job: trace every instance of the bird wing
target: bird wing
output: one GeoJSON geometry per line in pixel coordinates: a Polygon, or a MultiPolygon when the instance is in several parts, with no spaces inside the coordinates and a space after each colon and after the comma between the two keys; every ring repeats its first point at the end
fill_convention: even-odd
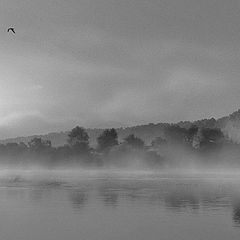
{"type": "Polygon", "coordinates": [[[14,28],[8,28],[7,32],[8,32],[12,31],[15,35],[15,31],[14,28]]]}

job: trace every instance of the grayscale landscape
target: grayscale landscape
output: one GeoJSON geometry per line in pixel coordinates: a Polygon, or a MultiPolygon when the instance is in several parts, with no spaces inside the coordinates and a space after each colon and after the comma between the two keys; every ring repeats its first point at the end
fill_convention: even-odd
{"type": "Polygon", "coordinates": [[[80,171],[60,171],[56,172],[31,170],[27,171],[9,172],[4,172],[0,184],[1,203],[0,234],[1,239],[23,239],[27,240],[34,239],[38,240],[45,239],[68,239],[73,240],[81,239],[86,240],[111,239],[148,240],[163,239],[169,240],[176,239],[195,240],[206,239],[239,239],[240,223],[240,207],[239,174],[213,173],[209,174],[195,173],[182,174],[148,171],[121,171],[117,170],[105,171],[94,170],[80,171]]]}
{"type": "Polygon", "coordinates": [[[0,0],[0,214],[0,240],[214,240],[239,239],[240,229],[240,55],[240,0],[57,0],[0,0]]]}

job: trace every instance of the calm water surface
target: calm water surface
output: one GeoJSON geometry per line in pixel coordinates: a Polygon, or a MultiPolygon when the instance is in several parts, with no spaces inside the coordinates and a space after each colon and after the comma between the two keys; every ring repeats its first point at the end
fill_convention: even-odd
{"type": "Polygon", "coordinates": [[[239,239],[240,235],[240,176],[194,175],[174,175],[151,173],[90,172],[51,173],[45,174],[33,172],[23,174],[17,173],[3,174],[0,180],[0,239],[5,240],[110,240],[153,240],[157,239],[170,240],[190,240],[239,239]]]}

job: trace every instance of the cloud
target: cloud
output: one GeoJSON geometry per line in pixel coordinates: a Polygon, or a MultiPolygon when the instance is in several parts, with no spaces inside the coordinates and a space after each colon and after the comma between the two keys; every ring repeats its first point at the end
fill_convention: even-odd
{"type": "MultiPolygon", "coordinates": [[[[131,125],[152,122],[170,122],[225,115],[239,107],[240,73],[239,66],[240,62],[239,27],[240,23],[238,11],[239,5],[236,1],[191,0],[148,1],[142,0],[125,1],[89,0],[17,1],[3,1],[0,19],[3,26],[13,22],[17,35],[3,35],[0,40],[0,121],[2,128],[20,134],[66,129],[78,124],[85,126],[131,125]]],[[[8,136],[6,131],[2,136],[8,136]]]]}
{"type": "Polygon", "coordinates": [[[40,112],[36,110],[31,110],[33,111],[19,111],[13,112],[5,116],[0,119],[0,125],[1,127],[6,126],[10,126],[17,125],[25,119],[26,119],[34,117],[40,118],[44,119],[44,117],[40,112]]]}

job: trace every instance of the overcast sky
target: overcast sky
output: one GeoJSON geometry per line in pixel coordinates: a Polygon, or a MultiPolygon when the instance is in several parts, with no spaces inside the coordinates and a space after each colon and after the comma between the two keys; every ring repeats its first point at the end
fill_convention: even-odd
{"type": "Polygon", "coordinates": [[[240,101],[240,0],[10,0],[0,0],[0,138],[43,133],[70,129],[77,124],[86,127],[115,127],[142,124],[152,122],[174,122],[182,120],[195,120],[200,118],[219,117],[238,109],[240,101]],[[16,35],[5,31],[10,26],[15,27],[16,35]]]}

